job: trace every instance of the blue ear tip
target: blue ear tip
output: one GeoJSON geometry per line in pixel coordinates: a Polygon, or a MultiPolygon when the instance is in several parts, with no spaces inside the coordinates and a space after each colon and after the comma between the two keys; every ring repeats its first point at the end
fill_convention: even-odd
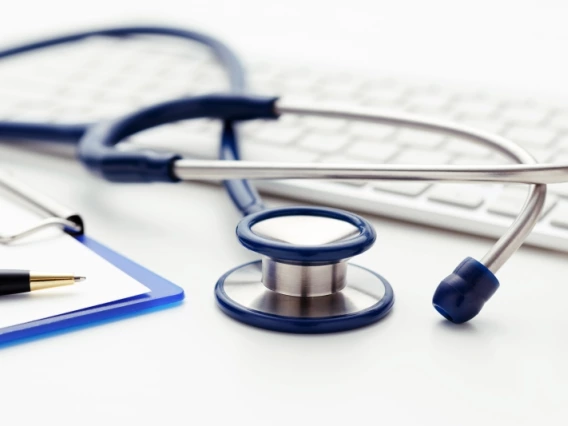
{"type": "Polygon", "coordinates": [[[442,280],[437,288],[432,301],[434,308],[443,316],[448,320],[454,323],[459,324],[466,322],[475,317],[481,310],[486,302],[495,293],[499,286],[499,282],[492,272],[484,265],[472,258],[466,258],[454,271],[451,275],[442,280]]]}

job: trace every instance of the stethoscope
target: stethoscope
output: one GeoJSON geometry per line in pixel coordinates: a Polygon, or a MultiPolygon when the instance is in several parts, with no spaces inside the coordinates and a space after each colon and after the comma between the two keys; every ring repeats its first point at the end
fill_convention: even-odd
{"type": "Polygon", "coordinates": [[[244,69],[235,54],[221,42],[197,32],[169,28],[135,27],[86,32],[26,45],[0,52],[0,58],[96,36],[126,37],[137,34],[167,35],[200,42],[209,46],[229,75],[233,94],[213,95],[177,99],[152,106],[117,119],[92,125],[70,125],[12,122],[0,122],[0,137],[78,143],[78,159],[92,172],[112,182],[172,182],[202,180],[222,180],[234,204],[245,215],[236,228],[237,238],[247,248],[261,255],[261,260],[236,267],[223,275],[214,288],[219,307],[228,315],[247,324],[273,330],[301,333],[320,333],[352,329],[370,324],[385,316],[395,303],[391,285],[379,274],[349,262],[351,258],[369,249],[377,237],[370,223],[358,215],[337,209],[314,207],[292,207],[267,209],[248,179],[365,179],[482,182],[513,182],[530,184],[527,199],[513,224],[480,261],[467,257],[439,285],[433,297],[433,305],[439,313],[454,323],[463,323],[475,317],[499,286],[495,273],[523,243],[537,221],[545,200],[547,183],[568,182],[568,166],[538,165],[527,151],[507,139],[453,123],[427,119],[415,116],[360,108],[293,102],[282,99],[244,95],[244,69]],[[497,150],[519,164],[503,166],[465,166],[334,165],[326,164],[240,162],[236,122],[253,119],[276,119],[284,113],[346,119],[413,127],[459,136],[497,150]],[[145,150],[117,150],[115,145],[129,136],[155,126],[195,118],[216,118],[224,121],[219,157],[222,161],[185,160],[181,155],[145,150]]]}

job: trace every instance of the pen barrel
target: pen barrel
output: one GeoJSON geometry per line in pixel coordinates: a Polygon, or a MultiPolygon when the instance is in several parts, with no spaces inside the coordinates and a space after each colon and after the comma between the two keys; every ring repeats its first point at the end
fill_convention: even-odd
{"type": "Polygon", "coordinates": [[[30,282],[30,272],[26,270],[0,270],[0,295],[4,295],[27,292],[31,291],[30,282]]]}

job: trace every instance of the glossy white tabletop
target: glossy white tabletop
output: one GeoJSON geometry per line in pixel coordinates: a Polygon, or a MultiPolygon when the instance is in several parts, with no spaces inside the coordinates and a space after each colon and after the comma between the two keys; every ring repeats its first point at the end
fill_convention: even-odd
{"type": "MultiPolygon", "coordinates": [[[[0,145],[0,161],[24,180],[84,214],[88,234],[185,288],[186,301],[177,307],[0,349],[0,392],[2,424],[98,424],[174,424],[331,425],[340,424],[435,425],[440,426],[565,424],[568,414],[568,371],[567,259],[567,255],[528,247],[521,249],[497,275],[503,285],[478,318],[462,327],[449,324],[436,313],[430,303],[435,286],[466,256],[481,257],[492,241],[369,216],[379,235],[375,246],[355,261],[381,273],[392,283],[397,299],[392,313],[378,324],[352,332],[317,336],[281,334],[248,327],[226,317],[216,306],[212,286],[225,271],[256,257],[238,245],[234,232],[239,216],[220,187],[205,184],[117,185],[98,180],[69,158],[61,158],[0,145]]],[[[515,45],[510,59],[495,72],[496,77],[524,63],[532,64],[512,77],[510,83],[537,70],[538,60],[557,60],[549,43],[563,44],[568,32],[557,27],[560,11],[545,4],[521,11],[519,20],[542,20],[535,30],[515,20],[514,2],[495,8],[488,2],[475,3],[475,10],[466,11],[445,1],[419,2],[326,2],[328,9],[318,10],[316,3],[291,1],[281,4],[255,1],[163,1],[147,7],[140,2],[65,2],[56,0],[36,7],[34,16],[25,20],[32,6],[23,0],[0,18],[0,36],[15,39],[45,31],[105,23],[137,20],[194,24],[228,38],[244,55],[277,55],[273,49],[282,49],[282,56],[301,59],[317,48],[316,60],[332,62],[333,46],[353,46],[346,61],[363,67],[366,51],[373,49],[377,69],[383,60],[391,71],[424,63],[424,74],[435,74],[431,60],[470,80],[473,73],[463,62],[468,56],[459,49],[482,49],[492,44],[484,28],[502,36],[490,52],[473,58],[480,80],[493,74],[479,63],[484,57],[504,60],[498,49],[519,37],[526,42],[523,47],[515,45]],[[505,18],[510,32],[498,31],[505,18]],[[551,17],[533,18],[542,9],[551,17]],[[448,5],[455,18],[443,12],[448,5]],[[311,37],[302,45],[300,37],[311,37]],[[449,52],[459,59],[447,59],[449,52]]],[[[560,65],[545,70],[560,78],[560,65]]],[[[290,201],[269,200],[276,206],[290,201]]]]}

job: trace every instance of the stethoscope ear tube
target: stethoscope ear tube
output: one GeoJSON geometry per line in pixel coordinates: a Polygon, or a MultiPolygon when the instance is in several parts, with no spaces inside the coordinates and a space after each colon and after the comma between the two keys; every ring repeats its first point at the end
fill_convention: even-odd
{"type": "Polygon", "coordinates": [[[119,151],[113,147],[123,139],[138,132],[161,125],[186,119],[203,118],[215,118],[233,121],[255,118],[276,119],[275,106],[276,98],[226,95],[209,95],[196,97],[179,99],[152,106],[117,120],[96,124],[90,127],[80,141],[78,148],[78,157],[90,171],[110,181],[127,183],[174,182],[179,180],[173,170],[175,161],[181,159],[180,155],[150,151],[119,151]]]}
{"type": "Polygon", "coordinates": [[[78,157],[82,162],[92,173],[109,181],[125,183],[174,182],[179,181],[172,171],[172,164],[182,156],[175,154],[147,150],[127,151],[119,151],[110,145],[102,142],[110,141],[109,136],[113,134],[117,122],[105,122],[93,126],[88,130],[81,140],[78,147],[78,157]]]}

